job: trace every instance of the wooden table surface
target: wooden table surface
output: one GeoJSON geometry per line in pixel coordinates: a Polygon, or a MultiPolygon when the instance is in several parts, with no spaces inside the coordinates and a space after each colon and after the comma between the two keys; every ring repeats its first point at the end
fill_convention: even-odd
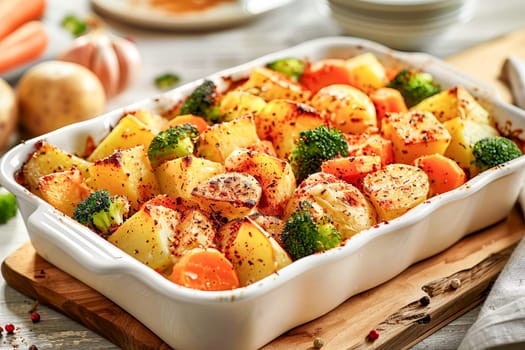
{"type": "MultiPolygon", "coordinates": [[[[144,64],[140,82],[126,92],[110,101],[107,106],[108,110],[154,95],[158,93],[152,83],[155,76],[167,71],[179,73],[185,83],[222,69],[242,63],[264,54],[282,49],[309,39],[326,36],[343,34],[336,24],[323,13],[322,0],[298,0],[280,9],[244,25],[212,32],[191,33],[163,32],[135,28],[109,20],[110,29],[136,40],[142,53],[144,64]]],[[[39,349],[118,349],[113,344],[78,323],[43,305],[38,305],[37,309],[41,316],[42,322],[32,324],[29,312],[34,306],[34,300],[28,298],[6,284],[0,275],[0,327],[12,322],[17,328],[15,336],[0,337],[0,349],[27,349],[33,344],[39,349]]],[[[496,6],[493,0],[478,0],[474,18],[468,23],[456,26],[443,38],[430,48],[428,52],[442,58],[457,54],[464,50],[520,28],[525,28],[525,2],[521,0],[499,0],[496,6]]],[[[480,311],[478,306],[411,348],[416,350],[433,349],[445,350],[456,349],[465,333],[480,311]]],[[[29,239],[20,215],[7,224],[0,226],[0,259],[2,260],[29,239]]],[[[70,13],[82,16],[90,11],[89,2],[85,0],[64,1],[58,0],[48,0],[48,17],[55,21],[70,13]]]]}

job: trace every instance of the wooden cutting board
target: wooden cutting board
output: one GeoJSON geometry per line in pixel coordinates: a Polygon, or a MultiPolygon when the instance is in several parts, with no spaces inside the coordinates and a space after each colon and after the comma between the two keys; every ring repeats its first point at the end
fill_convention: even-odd
{"type": "MultiPolygon", "coordinates": [[[[353,297],[326,315],[289,331],[265,346],[264,350],[283,349],[311,349],[315,338],[323,338],[324,344],[323,349],[400,349],[409,347],[482,302],[491,286],[525,232],[525,225],[519,208],[515,208],[506,220],[480,232],[465,238],[444,252],[414,265],[393,279],[375,288],[353,297]],[[367,336],[372,329],[378,330],[379,338],[372,342],[367,336]]],[[[38,256],[30,243],[26,243],[4,260],[2,266],[2,274],[9,285],[28,296],[56,309],[125,349],[171,349],[164,342],[125,311],[94,290],[58,269],[38,256]]],[[[496,87],[503,98],[510,101],[510,94],[504,83],[499,80],[499,72],[505,58],[510,54],[525,59],[525,29],[470,49],[446,60],[468,74],[496,87]]]]}

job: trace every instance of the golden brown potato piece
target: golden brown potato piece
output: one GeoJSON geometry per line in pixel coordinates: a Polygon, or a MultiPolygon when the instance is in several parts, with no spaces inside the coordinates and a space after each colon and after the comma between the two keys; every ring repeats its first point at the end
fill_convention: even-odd
{"type": "Polygon", "coordinates": [[[274,146],[277,156],[282,159],[287,159],[292,150],[297,139],[302,131],[313,129],[321,125],[327,125],[326,119],[317,111],[309,105],[289,100],[277,99],[267,103],[256,118],[257,132],[260,138],[266,140],[270,140],[274,146]]]}
{"type": "Polygon", "coordinates": [[[252,176],[248,174],[233,172],[226,172],[212,177],[206,181],[194,188],[192,192],[193,201],[198,204],[201,210],[215,218],[230,220],[243,217],[249,214],[258,205],[262,192],[261,184],[252,176]]]}
{"type": "Polygon", "coordinates": [[[160,194],[160,188],[143,145],[139,145],[129,149],[119,150],[107,157],[96,161],[88,167],[89,175],[87,182],[90,187],[95,190],[101,190],[106,189],[113,195],[121,195],[125,197],[129,200],[131,208],[136,210],[143,203],[156,195],[160,194]]]}
{"type": "Polygon", "coordinates": [[[218,233],[218,243],[221,250],[232,263],[239,278],[240,286],[245,286],[258,281],[278,271],[278,270],[291,263],[291,259],[279,244],[272,238],[258,225],[253,221],[248,218],[237,219],[222,226],[218,233]]]}
{"type": "Polygon", "coordinates": [[[252,175],[260,184],[262,188],[262,193],[258,208],[261,213],[269,215],[281,216],[288,201],[295,190],[296,182],[292,168],[288,162],[261,152],[240,149],[233,152],[225,161],[225,167],[227,171],[240,172],[252,175]]]}
{"type": "Polygon", "coordinates": [[[413,160],[421,156],[438,153],[439,154],[444,154],[451,140],[451,135],[445,126],[430,112],[423,112],[414,110],[413,111],[388,114],[383,120],[381,129],[386,138],[392,140],[394,155],[394,160],[398,163],[411,164],[413,160]]]}
{"type": "Polygon", "coordinates": [[[302,200],[307,200],[321,207],[325,213],[332,219],[334,225],[341,233],[344,238],[349,238],[353,235],[361,231],[370,227],[376,223],[376,213],[374,208],[362,192],[352,185],[344,181],[338,179],[333,175],[322,173],[317,173],[311,175],[302,182],[289,202],[286,209],[286,218],[293,212],[302,200]]]}
{"type": "Polygon", "coordinates": [[[304,102],[308,100],[310,96],[311,92],[285,75],[276,71],[263,67],[257,67],[252,70],[248,80],[238,89],[261,97],[266,101],[270,101],[276,99],[286,99],[300,102],[304,102]]]}
{"type": "Polygon", "coordinates": [[[181,200],[185,205],[192,206],[196,205],[192,199],[192,192],[194,188],[216,175],[224,172],[224,166],[220,163],[194,156],[187,156],[165,162],[155,169],[155,174],[158,181],[161,193],[167,194],[174,199],[181,200]]]}
{"type": "Polygon", "coordinates": [[[154,269],[160,271],[167,269],[172,265],[172,242],[176,233],[175,229],[182,219],[179,211],[175,209],[175,203],[170,203],[170,199],[163,195],[160,195],[147,202],[134,214],[130,217],[112,234],[108,237],[108,241],[141,262],[154,269]]]}
{"type": "Polygon", "coordinates": [[[386,221],[394,219],[400,216],[424,201],[428,198],[429,188],[429,182],[428,177],[424,171],[416,166],[404,164],[389,164],[378,171],[367,175],[363,181],[363,191],[375,208],[381,221],[386,221]]]}
{"type": "Polygon", "coordinates": [[[462,86],[454,86],[435,95],[428,97],[415,106],[411,107],[411,110],[415,110],[432,112],[441,123],[455,118],[468,119],[483,124],[491,124],[489,112],[483,108],[471,94],[462,86]]]}
{"type": "Polygon", "coordinates": [[[89,195],[91,190],[85,183],[81,171],[75,168],[76,169],[53,173],[40,177],[37,185],[43,199],[68,216],[72,216],[77,205],[89,195]]]}
{"type": "Polygon", "coordinates": [[[52,173],[70,170],[76,168],[80,170],[84,178],[89,177],[88,168],[92,163],[45,141],[35,143],[35,150],[24,164],[21,171],[23,184],[34,194],[40,195],[38,184],[41,176],[47,175],[52,173]]]}
{"type": "Polygon", "coordinates": [[[93,152],[89,155],[88,160],[93,161],[101,159],[106,157],[118,150],[126,149],[141,145],[147,150],[151,142],[155,135],[154,134],[149,127],[133,115],[129,114],[124,116],[111,131],[97,146],[93,152]]]}
{"type": "Polygon", "coordinates": [[[223,163],[230,153],[239,148],[245,148],[258,142],[259,138],[257,134],[254,118],[251,116],[245,116],[234,119],[229,122],[225,122],[211,126],[203,131],[198,137],[196,151],[199,156],[215,162],[223,163]]]}
{"type": "Polygon", "coordinates": [[[359,134],[364,132],[370,128],[377,126],[377,122],[375,106],[369,97],[364,92],[353,86],[342,84],[333,84],[325,87],[318,91],[312,98],[310,102],[313,107],[322,113],[326,114],[327,118],[333,127],[337,128],[345,133],[355,134],[359,134]]]}

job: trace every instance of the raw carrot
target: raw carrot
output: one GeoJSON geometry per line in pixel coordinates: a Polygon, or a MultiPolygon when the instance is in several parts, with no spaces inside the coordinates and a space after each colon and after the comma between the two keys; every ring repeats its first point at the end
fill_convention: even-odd
{"type": "Polygon", "coordinates": [[[300,83],[303,85],[314,94],[322,88],[329,85],[336,84],[346,84],[351,85],[352,79],[350,71],[348,68],[344,59],[325,59],[323,60],[317,61],[308,66],[303,73],[300,79],[300,83]]]}
{"type": "Polygon", "coordinates": [[[42,23],[38,21],[31,21],[24,24],[6,37],[0,41],[0,73],[4,72],[26,63],[33,61],[42,56],[46,49],[49,41],[46,29],[42,23]]]}
{"type": "Polygon", "coordinates": [[[364,177],[368,174],[376,171],[381,168],[381,157],[374,155],[363,155],[361,156],[355,156],[335,158],[323,162],[321,166],[322,171],[333,175],[355,186],[360,189],[362,189],[362,182],[364,177]]]}
{"type": "Polygon", "coordinates": [[[399,91],[395,89],[387,87],[383,87],[374,91],[369,95],[376,108],[376,114],[379,127],[386,113],[397,112],[405,112],[408,110],[405,102],[403,97],[399,91]]]}
{"type": "Polygon", "coordinates": [[[422,169],[428,176],[430,183],[430,196],[436,195],[450,191],[466,183],[467,177],[463,169],[453,160],[440,154],[433,154],[419,157],[414,160],[414,165],[422,169]]]}
{"type": "Polygon", "coordinates": [[[239,280],[231,262],[218,250],[214,248],[194,248],[183,255],[175,264],[169,278],[174,283],[194,289],[210,291],[229,290],[239,287],[239,280]]]}
{"type": "Polygon", "coordinates": [[[200,133],[209,126],[208,122],[203,118],[202,117],[190,114],[186,114],[184,115],[180,115],[175,117],[168,122],[163,128],[163,129],[167,129],[174,126],[183,124],[188,123],[193,125],[196,126],[200,133]]]}
{"type": "Polygon", "coordinates": [[[46,0],[2,0],[0,3],[0,41],[25,23],[30,21],[40,19],[44,14],[46,7],[46,0]]]}

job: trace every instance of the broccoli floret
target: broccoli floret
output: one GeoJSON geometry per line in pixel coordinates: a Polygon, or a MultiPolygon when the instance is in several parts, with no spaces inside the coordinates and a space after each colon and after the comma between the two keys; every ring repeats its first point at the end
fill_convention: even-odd
{"type": "Polygon", "coordinates": [[[15,217],[18,209],[18,207],[15,196],[10,192],[4,189],[0,189],[0,224],[6,224],[11,218],[15,217]]]}
{"type": "Polygon", "coordinates": [[[198,128],[192,124],[186,123],[187,124],[176,125],[158,133],[151,142],[148,148],[148,157],[152,166],[156,167],[165,161],[182,157],[193,154],[196,140],[199,134],[198,128]]]}
{"type": "Polygon", "coordinates": [[[80,223],[85,225],[99,233],[106,234],[112,233],[117,227],[123,223],[129,212],[130,207],[127,198],[117,195],[113,196],[106,190],[98,190],[93,192],[76,206],[72,217],[80,223]]]}
{"type": "Polygon", "coordinates": [[[285,222],[284,227],[280,235],[280,238],[284,248],[294,260],[322,251],[337,247],[342,241],[342,235],[333,224],[331,219],[327,216],[315,211],[312,205],[309,201],[301,201],[297,208],[285,222]]]}
{"type": "Polygon", "coordinates": [[[344,156],[348,156],[348,144],[344,136],[341,131],[335,128],[330,128],[322,125],[314,129],[301,132],[289,157],[289,161],[295,176],[298,183],[305,179],[309,175],[321,170],[321,165],[323,161],[331,159],[339,155],[344,156]]]}
{"type": "Polygon", "coordinates": [[[278,59],[267,64],[266,67],[272,70],[277,71],[291,78],[296,81],[298,81],[302,75],[304,71],[305,67],[305,62],[297,58],[293,58],[289,57],[290,58],[286,58],[278,59]]]}
{"type": "Polygon", "coordinates": [[[218,95],[215,83],[209,80],[205,80],[202,84],[195,88],[191,94],[186,99],[182,105],[179,112],[180,115],[191,114],[199,116],[204,118],[211,123],[217,123],[220,119],[220,114],[217,102],[218,102],[218,95]]]}
{"type": "Polygon", "coordinates": [[[165,73],[156,77],[155,76],[154,82],[157,87],[162,90],[167,90],[172,88],[177,84],[179,83],[180,79],[180,78],[177,74],[171,73],[165,73]]]}
{"type": "Polygon", "coordinates": [[[523,154],[519,147],[511,140],[501,136],[496,137],[489,137],[478,140],[474,145],[473,148],[474,163],[483,171],[495,166],[511,160],[520,156],[523,154]]]}
{"type": "Polygon", "coordinates": [[[388,87],[396,89],[400,92],[404,99],[406,104],[409,108],[417,104],[426,98],[441,92],[441,87],[434,81],[432,76],[428,73],[413,69],[403,69],[397,73],[397,75],[389,82],[388,87]]]}

